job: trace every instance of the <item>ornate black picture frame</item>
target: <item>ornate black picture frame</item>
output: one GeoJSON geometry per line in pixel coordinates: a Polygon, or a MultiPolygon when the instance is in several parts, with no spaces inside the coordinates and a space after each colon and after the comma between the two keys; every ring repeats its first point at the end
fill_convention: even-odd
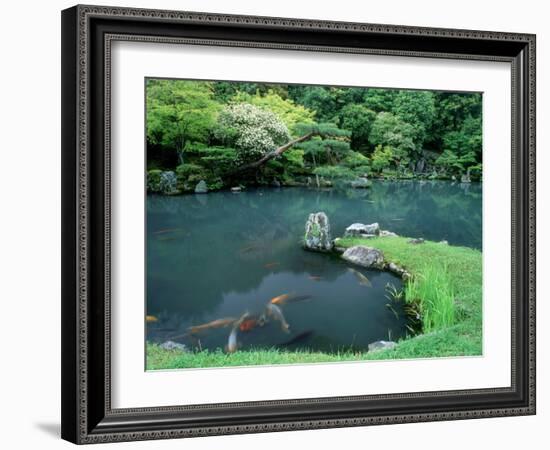
{"type": "Polygon", "coordinates": [[[90,6],[76,6],[62,12],[62,437],[76,444],[321,428],[535,414],[535,35],[525,34],[289,19],[90,6]],[[512,69],[512,209],[511,213],[512,235],[512,360],[511,387],[502,388],[305,399],[129,409],[111,408],[110,297],[110,55],[111,43],[118,40],[285,49],[309,51],[336,52],[510,62],[512,69]]]}

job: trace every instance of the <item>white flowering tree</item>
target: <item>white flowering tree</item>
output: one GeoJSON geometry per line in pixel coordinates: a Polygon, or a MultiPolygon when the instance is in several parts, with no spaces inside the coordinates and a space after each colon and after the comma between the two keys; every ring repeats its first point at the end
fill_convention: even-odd
{"type": "Polygon", "coordinates": [[[272,112],[247,103],[238,103],[226,106],[219,114],[216,135],[227,145],[236,149],[241,163],[249,161],[263,156],[290,140],[290,134],[285,124],[272,112]]]}
{"type": "Polygon", "coordinates": [[[337,130],[334,125],[325,126],[316,124],[299,124],[296,128],[300,135],[292,140],[288,129],[284,123],[276,114],[257,106],[246,103],[231,104],[220,112],[218,119],[218,127],[215,134],[217,138],[221,140],[227,145],[237,149],[240,165],[234,172],[240,172],[257,168],[261,166],[270,160],[277,157],[295,145],[308,140],[315,136],[321,136],[338,134],[344,130],[337,130]]]}

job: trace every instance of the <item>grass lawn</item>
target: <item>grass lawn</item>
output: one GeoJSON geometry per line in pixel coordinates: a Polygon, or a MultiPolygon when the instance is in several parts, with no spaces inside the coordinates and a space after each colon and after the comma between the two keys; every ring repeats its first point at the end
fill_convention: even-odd
{"type": "Polygon", "coordinates": [[[404,268],[415,277],[422,276],[428,265],[447,268],[448,282],[452,284],[455,302],[455,316],[453,325],[436,329],[427,333],[398,341],[395,349],[372,352],[353,352],[337,354],[327,354],[316,352],[292,352],[276,350],[238,351],[232,354],[226,354],[221,351],[211,352],[184,353],[179,351],[164,350],[155,344],[147,343],[147,370],[164,369],[241,366],[250,365],[308,363],[390,359],[441,357],[450,356],[473,356],[482,354],[482,253],[478,250],[428,241],[415,245],[407,243],[408,238],[400,237],[382,237],[374,239],[345,238],[338,240],[338,246],[347,248],[358,244],[377,248],[383,251],[386,261],[393,262],[404,268]]]}

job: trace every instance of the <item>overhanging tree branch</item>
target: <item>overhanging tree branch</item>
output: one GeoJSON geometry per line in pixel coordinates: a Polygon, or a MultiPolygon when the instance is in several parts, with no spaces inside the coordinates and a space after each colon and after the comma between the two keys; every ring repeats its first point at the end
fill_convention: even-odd
{"type": "Polygon", "coordinates": [[[234,174],[239,173],[258,168],[272,159],[279,156],[284,152],[289,149],[296,144],[303,142],[310,139],[315,136],[321,134],[316,131],[312,131],[298,138],[294,139],[272,151],[267,153],[260,159],[250,163],[245,164],[241,166],[230,172],[230,174],[234,174]]]}

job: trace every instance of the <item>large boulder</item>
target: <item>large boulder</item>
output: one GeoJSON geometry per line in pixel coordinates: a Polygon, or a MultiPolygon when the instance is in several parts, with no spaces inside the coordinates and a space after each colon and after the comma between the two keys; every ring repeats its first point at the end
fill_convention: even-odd
{"type": "Polygon", "coordinates": [[[342,255],[343,259],[351,263],[370,269],[377,269],[381,270],[384,269],[384,257],[383,252],[375,248],[364,246],[354,246],[347,249],[342,255]]]}
{"type": "Polygon", "coordinates": [[[347,237],[367,237],[365,238],[373,237],[380,234],[380,227],[378,223],[366,224],[358,223],[354,223],[346,228],[344,236],[347,237]]]}
{"type": "Polygon", "coordinates": [[[177,186],[177,180],[175,172],[171,171],[164,171],[160,174],[158,187],[160,192],[164,194],[173,194],[178,193],[177,186]]]}
{"type": "Polygon", "coordinates": [[[208,188],[206,183],[204,180],[200,180],[195,187],[194,192],[197,194],[203,194],[208,192],[208,188]]]}
{"type": "Polygon", "coordinates": [[[304,247],[308,250],[328,252],[327,251],[332,251],[333,243],[331,238],[329,221],[327,215],[323,212],[318,212],[310,214],[305,226],[304,247]]]}

